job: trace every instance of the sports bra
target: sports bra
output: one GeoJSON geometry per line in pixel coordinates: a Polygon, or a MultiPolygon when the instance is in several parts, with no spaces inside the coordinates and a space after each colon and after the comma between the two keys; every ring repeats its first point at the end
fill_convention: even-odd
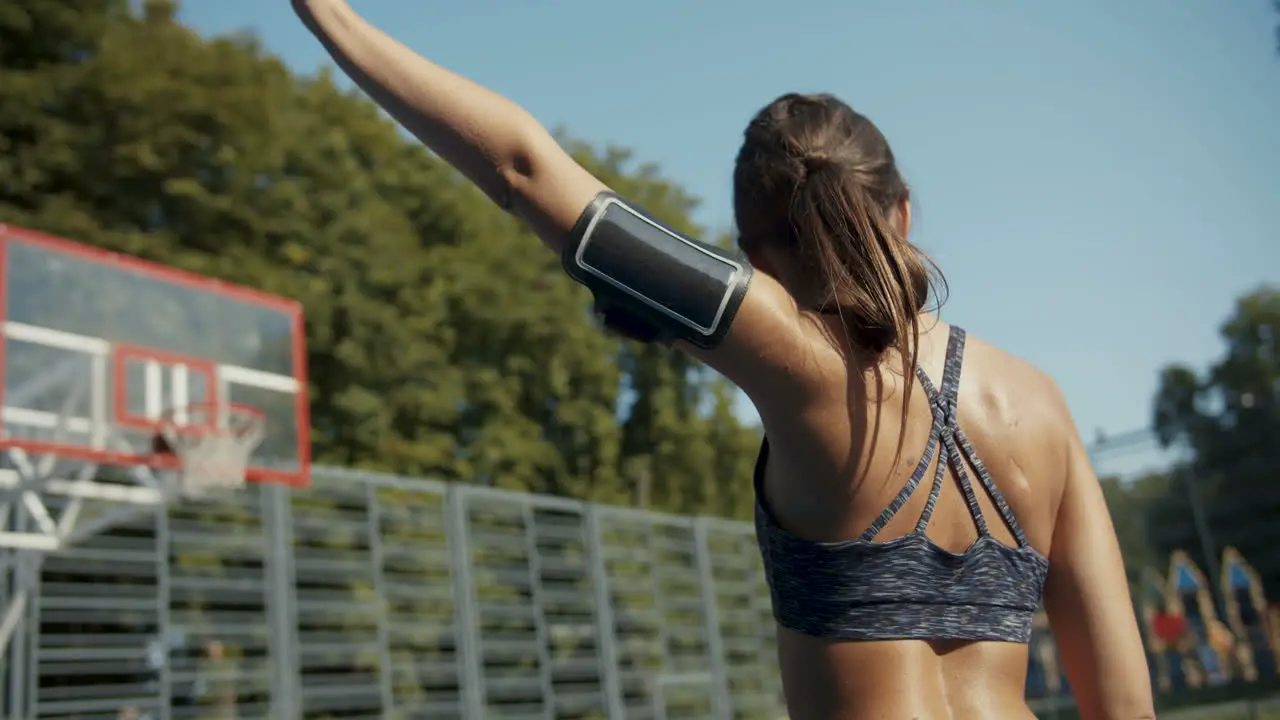
{"type": "Polygon", "coordinates": [[[915,372],[930,402],[933,422],[925,453],[905,486],[865,532],[856,539],[837,542],[814,542],[795,537],[780,526],[767,507],[762,484],[768,452],[767,437],[762,444],[755,471],[757,537],[772,598],[774,618],[783,627],[818,638],[861,641],[903,639],[1028,642],[1049,566],[1048,559],[1032,546],[957,421],[957,400],[965,332],[953,325],[949,337],[940,391],[919,367],[915,372]],[[954,473],[979,533],[965,553],[954,553],[939,546],[924,533],[936,505],[948,465],[954,473]],[[946,461],[939,461],[927,503],[912,533],[881,543],[874,538],[906,503],[923,479],[940,445],[946,461]],[[992,537],[966,468],[966,458],[1017,541],[1014,547],[992,537]]]}

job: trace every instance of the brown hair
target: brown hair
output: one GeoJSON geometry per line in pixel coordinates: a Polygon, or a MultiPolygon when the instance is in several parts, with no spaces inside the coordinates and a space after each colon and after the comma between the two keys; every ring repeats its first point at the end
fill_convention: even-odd
{"type": "Polygon", "coordinates": [[[750,251],[766,244],[779,244],[797,263],[797,269],[816,284],[817,298],[796,298],[802,303],[817,302],[808,309],[839,313],[850,350],[880,358],[891,347],[901,352],[905,402],[909,400],[917,358],[919,315],[925,308],[936,280],[944,288],[945,282],[934,264],[899,231],[895,218],[898,206],[910,196],[887,141],[872,122],[832,95],[786,94],[762,109],[749,124],[734,170],[735,213],[742,249],[750,251]]]}

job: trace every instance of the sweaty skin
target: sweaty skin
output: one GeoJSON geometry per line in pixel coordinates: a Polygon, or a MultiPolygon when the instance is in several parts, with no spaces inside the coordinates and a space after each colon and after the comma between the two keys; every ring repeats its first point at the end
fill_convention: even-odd
{"type": "MultiPolygon", "coordinates": [[[[959,399],[959,421],[1034,546],[1051,560],[1045,600],[1083,718],[1154,718],[1147,668],[1109,515],[1069,413],[1054,383],[1032,366],[970,335],[965,352],[959,399]]],[[[925,449],[932,418],[924,394],[913,390],[900,459],[894,461],[903,409],[900,376],[892,372],[897,360],[887,357],[864,369],[853,368],[826,338],[840,331],[829,317],[812,317],[809,357],[817,392],[799,406],[762,415],[772,448],[764,478],[766,501],[778,521],[792,533],[813,541],[837,541],[860,536],[903,486],[925,449]]],[[[934,641],[832,642],[778,628],[779,654],[791,717],[797,720],[887,718],[1033,718],[1024,698],[1029,647],[1015,643],[934,641]]],[[[950,471],[926,534],[948,551],[963,552],[978,534],[950,471]]],[[[919,364],[937,382],[942,378],[948,324],[923,317],[919,364]]],[[[921,487],[876,538],[884,542],[912,531],[929,494],[921,487]]],[[[979,502],[997,540],[1012,546],[1015,540],[986,494],[978,491],[979,502]]]]}
{"type": "MultiPolygon", "coordinates": [[[[766,268],[760,267],[724,342],[712,350],[682,347],[739,386],[759,409],[772,449],[764,480],[766,498],[779,522],[791,533],[811,540],[840,540],[858,536],[901,488],[923,451],[931,420],[925,395],[916,388],[904,408],[899,359],[890,355],[865,362],[836,348],[840,332],[831,318],[805,312],[766,268]],[[908,419],[904,436],[898,432],[904,412],[908,419]]],[[[1148,672],[1114,531],[1101,493],[1065,403],[1052,381],[1029,365],[970,336],[959,394],[959,420],[1034,546],[1051,560],[1044,600],[1083,720],[1135,720],[1154,717],[1148,672]]],[[[409,131],[477,185],[500,206],[526,222],[558,254],[582,210],[606,187],[569,157],[542,125],[516,104],[415,54],[360,18],[343,0],[292,0],[297,13],[355,82],[409,131]]],[[[779,629],[779,658],[792,720],[1033,718],[1024,700],[1028,647],[1013,643],[896,641],[832,643],[779,629]]],[[[944,488],[927,534],[942,547],[960,552],[975,538],[974,525],[953,479],[944,488]]],[[[930,317],[924,319],[919,362],[935,381],[940,379],[948,326],[930,317]]],[[[911,530],[929,493],[919,491],[877,538],[887,540],[911,530]]],[[[1010,543],[1011,535],[997,519],[991,528],[998,539],[1010,543]]],[[[979,492],[987,518],[999,518],[987,497],[979,492]]]]}

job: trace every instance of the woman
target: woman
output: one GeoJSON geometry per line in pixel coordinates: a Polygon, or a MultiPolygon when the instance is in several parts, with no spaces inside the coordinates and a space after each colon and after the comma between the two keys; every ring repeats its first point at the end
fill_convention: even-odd
{"type": "Polygon", "coordinates": [[[796,720],[842,718],[1032,718],[1023,697],[1031,620],[1042,593],[1083,718],[1153,718],[1149,676],[1107,507],[1063,399],[1052,381],[1033,367],[934,318],[925,310],[932,280],[927,261],[907,240],[911,222],[910,197],[885,140],[871,123],[831,96],[786,95],[751,120],[734,171],[736,219],[747,261],[679,236],[617,196],[570,158],[546,130],[519,106],[414,54],[359,18],[342,0],[293,0],[303,20],[365,92],[502,207],[528,223],[563,260],[568,273],[591,289],[607,324],[638,339],[672,343],[721,372],[749,395],[768,435],[757,465],[757,526],[778,620],[779,652],[789,711],[796,720]]]}

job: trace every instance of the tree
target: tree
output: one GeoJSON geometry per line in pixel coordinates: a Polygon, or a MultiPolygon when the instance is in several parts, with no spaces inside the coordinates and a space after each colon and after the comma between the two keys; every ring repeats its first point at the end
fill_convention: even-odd
{"type": "Polygon", "coordinates": [[[1280,588],[1280,556],[1274,552],[1276,515],[1280,510],[1280,496],[1274,481],[1280,458],[1280,346],[1280,288],[1265,286],[1241,297],[1221,330],[1227,352],[1202,374],[1180,364],[1164,368],[1152,415],[1157,433],[1163,445],[1185,444],[1193,453],[1190,463],[1177,471],[1180,486],[1161,499],[1157,510],[1166,521],[1158,524],[1164,531],[1157,541],[1162,552],[1179,547],[1194,552],[1199,549],[1190,512],[1190,489],[1203,504],[1208,528],[1218,550],[1225,545],[1234,545],[1258,568],[1268,589],[1280,588]]]}
{"type": "Polygon", "coordinates": [[[1151,495],[1150,488],[1157,477],[1144,477],[1132,482],[1126,482],[1114,477],[1107,477],[1100,480],[1124,559],[1126,572],[1132,585],[1138,582],[1145,567],[1160,567],[1149,541],[1147,528],[1148,522],[1146,505],[1151,495]]]}
{"type": "MultiPolygon", "coordinates": [[[[319,462],[610,502],[630,502],[645,482],[653,509],[747,517],[751,509],[751,469],[760,434],[734,417],[731,388],[680,353],[610,337],[590,314],[590,294],[564,277],[557,258],[440,160],[406,138],[363,97],[339,89],[328,75],[297,76],[247,35],[205,39],[177,22],[174,2],[20,0],[0,4],[0,220],[299,299],[305,306],[314,455],[319,462]]],[[[368,539],[351,517],[364,511],[365,493],[333,483],[294,495],[293,544],[311,562],[295,572],[299,593],[323,597],[336,608],[308,612],[298,629],[311,683],[324,683],[327,672],[367,676],[381,659],[312,643],[313,637],[369,637],[374,621],[368,539]]],[[[172,563],[197,591],[169,591],[176,627],[208,633],[247,613],[253,616],[252,633],[228,640],[227,653],[258,662],[266,649],[259,607],[234,606],[227,583],[261,573],[261,538],[256,516],[243,508],[176,507],[167,518],[174,527],[202,527],[240,550],[176,543],[172,563]]],[[[448,581],[419,549],[442,544],[438,507],[409,492],[378,492],[385,559],[382,572],[428,588],[448,581]]],[[[623,149],[599,149],[566,138],[562,141],[599,176],[678,228],[700,234],[690,217],[697,200],[623,149]]],[[[427,592],[387,608],[415,630],[396,641],[396,665],[447,663],[448,603],[427,592]]],[[[396,691],[419,697],[433,692],[416,673],[401,674],[396,691]]],[[[491,590],[519,596],[519,586],[494,579],[491,590]]],[[[67,312],[87,312],[69,301],[67,312]]]]}
{"type": "MultiPolygon", "coordinates": [[[[21,0],[0,10],[0,219],[299,299],[307,312],[314,455],[317,461],[612,502],[630,502],[638,482],[650,484],[652,507],[683,512],[747,511],[755,433],[728,412],[722,384],[681,353],[620,340],[599,330],[587,292],[564,277],[558,262],[520,224],[500,211],[445,164],[405,137],[363,97],[340,90],[325,72],[311,78],[294,74],[248,35],[204,39],[176,21],[175,3],[151,0],[140,7],[103,0],[72,5],[54,0],[21,0]]],[[[623,149],[595,149],[565,137],[563,141],[591,170],[677,228],[699,235],[690,217],[697,200],[623,149]]]]}

